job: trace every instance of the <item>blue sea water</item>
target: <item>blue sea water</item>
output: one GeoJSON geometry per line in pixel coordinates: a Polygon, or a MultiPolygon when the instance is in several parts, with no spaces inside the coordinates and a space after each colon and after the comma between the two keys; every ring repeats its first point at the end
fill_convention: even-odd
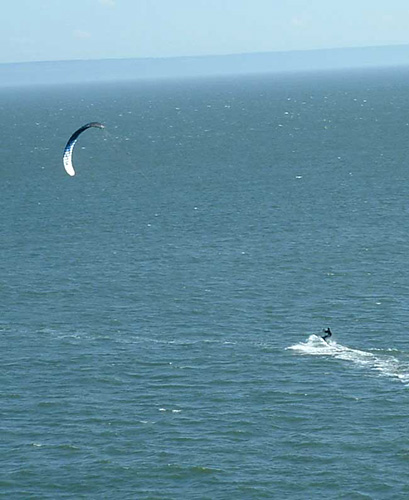
{"type": "Polygon", "coordinates": [[[409,71],[391,69],[314,74],[21,89],[3,89],[0,94],[1,243],[0,390],[0,497],[7,499],[320,499],[391,499],[408,497],[409,342],[407,332],[409,321],[409,168],[409,71]],[[89,130],[80,137],[74,152],[75,178],[65,174],[62,163],[64,143],[75,129],[89,121],[103,121],[107,130],[89,130]],[[317,336],[328,325],[335,334],[328,345],[317,336]]]}

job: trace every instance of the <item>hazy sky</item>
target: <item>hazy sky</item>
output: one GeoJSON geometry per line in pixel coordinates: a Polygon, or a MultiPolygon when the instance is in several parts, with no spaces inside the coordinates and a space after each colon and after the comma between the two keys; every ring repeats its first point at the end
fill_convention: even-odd
{"type": "Polygon", "coordinates": [[[272,51],[400,44],[409,44],[409,0],[3,0],[1,8],[0,62],[143,57],[161,57],[272,51]]]}

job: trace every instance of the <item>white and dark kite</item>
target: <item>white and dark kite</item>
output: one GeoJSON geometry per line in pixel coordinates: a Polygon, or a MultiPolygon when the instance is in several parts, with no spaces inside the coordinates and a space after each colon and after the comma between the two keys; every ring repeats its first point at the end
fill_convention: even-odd
{"type": "Polygon", "coordinates": [[[96,128],[105,129],[104,125],[98,122],[91,122],[84,125],[74,132],[68,141],[66,145],[64,150],[63,161],[64,167],[67,173],[71,176],[75,176],[75,171],[72,162],[72,155],[75,144],[77,142],[79,135],[89,128],[96,128]]]}

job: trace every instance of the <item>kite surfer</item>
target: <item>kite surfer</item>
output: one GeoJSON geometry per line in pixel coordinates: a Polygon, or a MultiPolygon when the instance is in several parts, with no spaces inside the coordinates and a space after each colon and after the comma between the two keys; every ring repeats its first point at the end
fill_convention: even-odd
{"type": "Polygon", "coordinates": [[[327,340],[328,339],[332,336],[332,332],[331,332],[330,328],[325,328],[327,329],[323,329],[323,333],[326,334],[322,336],[322,339],[326,342],[328,343],[327,340]]]}

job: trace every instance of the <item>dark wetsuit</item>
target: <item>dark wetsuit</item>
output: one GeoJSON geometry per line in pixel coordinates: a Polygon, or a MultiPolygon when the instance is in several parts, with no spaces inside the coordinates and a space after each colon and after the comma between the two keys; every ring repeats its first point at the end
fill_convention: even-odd
{"type": "Polygon", "coordinates": [[[326,334],[323,337],[322,335],[322,339],[327,342],[327,339],[331,337],[332,336],[332,332],[331,332],[330,328],[327,328],[322,331],[326,334]]]}

